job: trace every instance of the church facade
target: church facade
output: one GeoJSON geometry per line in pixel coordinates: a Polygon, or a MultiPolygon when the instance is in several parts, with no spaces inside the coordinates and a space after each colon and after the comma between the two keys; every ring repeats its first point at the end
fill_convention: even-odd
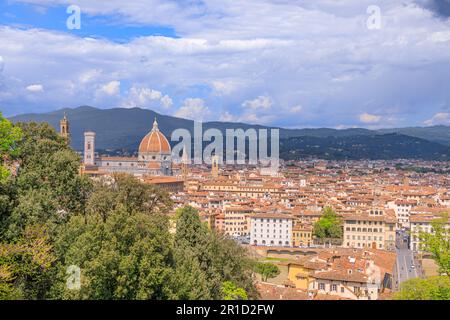
{"type": "Polygon", "coordinates": [[[84,133],[84,149],[83,172],[90,175],[94,175],[109,174],[119,172],[132,174],[138,177],[151,176],[170,176],[173,174],[172,167],[172,161],[171,148],[167,139],[159,129],[157,121],[155,119],[151,130],[142,140],[139,146],[137,157],[114,157],[98,156],[95,151],[95,132],[89,131],[84,133]]]}

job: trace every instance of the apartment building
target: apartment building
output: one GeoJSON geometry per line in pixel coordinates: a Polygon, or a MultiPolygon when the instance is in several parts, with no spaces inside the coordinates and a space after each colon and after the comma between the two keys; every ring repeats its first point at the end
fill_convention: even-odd
{"type": "Polygon", "coordinates": [[[261,198],[265,196],[269,195],[276,198],[280,198],[284,194],[284,190],[281,186],[269,183],[265,184],[257,185],[246,184],[225,182],[207,182],[202,185],[202,190],[212,192],[223,192],[232,193],[237,195],[241,197],[250,198],[261,198]]]}
{"type": "Polygon", "coordinates": [[[224,233],[232,237],[240,237],[249,235],[249,225],[248,216],[253,212],[253,208],[245,206],[230,206],[225,208],[224,209],[224,225],[222,229],[224,233]]]}
{"type": "Polygon", "coordinates": [[[397,199],[397,200],[389,202],[388,202],[387,206],[389,209],[393,209],[396,215],[398,224],[399,227],[408,228],[410,228],[410,212],[413,207],[417,205],[417,201],[413,200],[411,200],[397,199]]]}
{"type": "Polygon", "coordinates": [[[299,246],[309,246],[314,243],[313,242],[313,226],[308,224],[302,224],[296,223],[298,224],[295,224],[292,230],[292,244],[294,247],[299,246]]]}
{"type": "Polygon", "coordinates": [[[343,219],[344,223],[344,232],[343,247],[360,248],[371,248],[378,249],[395,250],[395,245],[396,219],[394,211],[391,209],[373,209],[357,214],[345,216],[343,219]]]}
{"type": "Polygon", "coordinates": [[[292,239],[293,217],[287,214],[271,213],[262,213],[258,214],[250,215],[250,242],[252,245],[269,246],[292,246],[292,239]]]}
{"type": "MultiPolygon", "coordinates": [[[[442,217],[436,214],[418,214],[410,216],[411,226],[410,250],[418,252],[421,251],[421,243],[420,234],[421,232],[426,233],[433,233],[432,222],[442,217]]],[[[447,220],[446,228],[450,231],[450,219],[447,220]]]]}

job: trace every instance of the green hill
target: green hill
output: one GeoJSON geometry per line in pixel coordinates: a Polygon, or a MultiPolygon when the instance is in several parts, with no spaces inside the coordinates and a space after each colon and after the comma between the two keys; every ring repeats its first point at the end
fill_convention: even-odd
{"type": "MultiPolygon", "coordinates": [[[[284,158],[291,158],[292,154],[308,156],[331,158],[402,158],[446,159],[450,142],[450,127],[444,126],[435,127],[387,129],[376,130],[376,131],[360,128],[338,130],[329,128],[305,129],[288,129],[280,128],[280,136],[281,140],[280,151],[284,158]]],[[[171,132],[178,128],[188,129],[192,134],[194,121],[160,114],[148,109],[130,108],[98,109],[87,105],[73,109],[67,108],[47,113],[37,114],[26,114],[10,117],[13,122],[24,122],[28,121],[47,122],[59,131],[59,122],[66,112],[70,122],[71,142],[73,148],[81,151],[83,147],[83,132],[90,130],[97,132],[96,147],[101,150],[125,152],[132,153],[136,151],[141,140],[151,128],[154,118],[157,117],[160,129],[170,139],[171,132]]],[[[223,132],[227,129],[270,128],[263,126],[242,123],[220,122],[206,122],[202,124],[204,131],[210,128],[217,128],[223,132]]]]}

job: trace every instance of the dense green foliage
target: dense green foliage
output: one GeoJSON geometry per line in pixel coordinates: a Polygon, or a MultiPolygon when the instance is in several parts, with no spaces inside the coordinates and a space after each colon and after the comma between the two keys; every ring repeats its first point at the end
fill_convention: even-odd
{"type": "Polygon", "coordinates": [[[429,233],[421,232],[419,234],[421,246],[421,250],[431,253],[432,257],[435,261],[439,268],[439,272],[448,276],[450,276],[450,229],[446,228],[446,225],[448,221],[448,213],[443,213],[441,218],[439,218],[431,222],[433,233],[429,233]]]}
{"type": "Polygon", "coordinates": [[[394,294],[394,299],[399,300],[450,300],[450,277],[446,276],[436,276],[425,279],[416,278],[405,281],[401,285],[400,291],[394,294]]]}
{"type": "Polygon", "coordinates": [[[7,167],[10,163],[8,162],[18,153],[17,143],[21,140],[22,134],[21,130],[17,127],[12,125],[11,122],[4,118],[0,111],[0,158],[2,162],[0,164],[0,183],[6,183],[9,176],[10,176],[10,172],[7,167]]]}
{"type": "Polygon", "coordinates": [[[233,283],[229,281],[225,281],[222,286],[222,292],[224,301],[225,300],[246,300],[248,299],[247,294],[245,290],[241,288],[239,288],[233,283]]]}
{"type": "Polygon", "coordinates": [[[340,218],[330,207],[326,207],[321,218],[314,224],[314,231],[313,229],[314,236],[320,239],[342,239],[343,233],[342,222],[340,218]]]}
{"type": "Polygon", "coordinates": [[[179,216],[176,222],[176,232],[174,242],[174,251],[175,271],[178,282],[184,284],[180,290],[179,298],[184,299],[216,299],[222,296],[223,292],[221,290],[224,281],[230,281],[246,291],[250,297],[256,297],[256,292],[252,285],[251,274],[252,261],[247,258],[245,250],[239,246],[232,240],[224,237],[208,230],[207,226],[202,223],[196,210],[188,206],[179,212],[179,216]]]}
{"type": "Polygon", "coordinates": [[[280,157],[285,160],[294,160],[312,158],[316,158],[332,160],[358,160],[365,159],[376,160],[411,159],[434,160],[448,161],[450,158],[450,147],[434,142],[414,137],[398,134],[376,134],[372,135],[339,136],[317,137],[312,137],[304,136],[285,139],[280,139],[280,157]]]}
{"type": "Polygon", "coordinates": [[[256,293],[252,279],[252,263],[247,257],[246,251],[232,240],[223,237],[210,230],[201,222],[197,211],[189,206],[178,210],[175,234],[170,233],[168,212],[173,204],[165,191],[142,183],[130,175],[120,174],[94,181],[79,174],[80,158],[48,124],[29,123],[12,126],[0,116],[0,142],[5,169],[9,172],[0,182],[0,299],[237,299],[256,298],[256,293]],[[20,169],[16,172],[9,170],[12,164],[20,169]]]}
{"type": "Polygon", "coordinates": [[[261,275],[262,279],[262,281],[267,281],[267,279],[276,277],[276,276],[280,274],[280,272],[279,268],[275,264],[269,263],[268,263],[259,262],[255,263],[254,268],[255,272],[261,275]]]}

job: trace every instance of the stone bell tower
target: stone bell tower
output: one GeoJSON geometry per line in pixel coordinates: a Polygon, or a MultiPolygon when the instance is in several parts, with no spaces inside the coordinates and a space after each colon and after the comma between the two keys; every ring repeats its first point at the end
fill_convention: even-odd
{"type": "Polygon", "coordinates": [[[60,136],[64,138],[68,145],[70,142],[70,135],[69,122],[65,113],[64,114],[64,118],[60,120],[60,136]]]}
{"type": "Polygon", "coordinates": [[[217,178],[219,174],[219,157],[216,155],[214,155],[211,160],[211,174],[213,178],[217,178]]]}

